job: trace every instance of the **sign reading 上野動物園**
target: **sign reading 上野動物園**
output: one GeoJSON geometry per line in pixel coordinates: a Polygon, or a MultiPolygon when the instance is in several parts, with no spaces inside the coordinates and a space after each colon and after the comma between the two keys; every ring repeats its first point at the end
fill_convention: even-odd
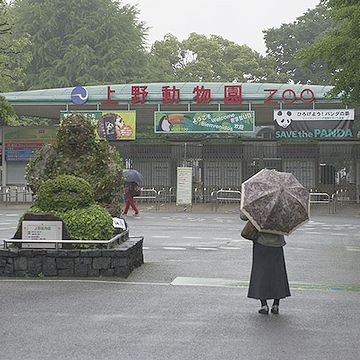
{"type": "MultiPolygon", "coordinates": [[[[41,241],[48,240],[62,240],[62,221],[22,221],[22,240],[29,240],[35,241],[39,240],[41,241]]],[[[56,248],[54,243],[43,243],[23,243],[22,247],[26,248],[30,247],[41,248],[56,248]]]]}
{"type": "Polygon", "coordinates": [[[302,139],[327,138],[352,138],[354,135],[353,127],[355,114],[354,113],[354,109],[325,109],[299,110],[286,109],[282,110],[274,110],[275,134],[275,138],[279,139],[294,138],[302,139]]]}
{"type": "Polygon", "coordinates": [[[245,133],[254,132],[255,128],[255,115],[254,111],[226,111],[210,112],[201,111],[197,112],[184,112],[180,113],[176,112],[154,112],[154,131],[157,133],[163,132],[172,133],[212,133],[217,132],[236,133],[234,132],[245,133]]]}
{"type": "Polygon", "coordinates": [[[104,138],[108,140],[135,140],[136,130],[136,111],[105,111],[84,111],[64,112],[60,112],[60,120],[61,120],[72,114],[76,114],[78,113],[86,116],[90,118],[96,126],[96,133],[100,138],[104,138]]]}

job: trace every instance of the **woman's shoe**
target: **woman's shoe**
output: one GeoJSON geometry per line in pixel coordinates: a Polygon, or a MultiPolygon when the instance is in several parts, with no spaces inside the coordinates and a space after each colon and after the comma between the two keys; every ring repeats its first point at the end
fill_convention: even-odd
{"type": "Polygon", "coordinates": [[[271,309],[271,313],[275,314],[279,314],[279,305],[273,305],[271,309]]]}
{"type": "Polygon", "coordinates": [[[258,312],[261,314],[265,314],[267,315],[269,313],[269,309],[268,305],[265,305],[261,307],[258,312]]]}

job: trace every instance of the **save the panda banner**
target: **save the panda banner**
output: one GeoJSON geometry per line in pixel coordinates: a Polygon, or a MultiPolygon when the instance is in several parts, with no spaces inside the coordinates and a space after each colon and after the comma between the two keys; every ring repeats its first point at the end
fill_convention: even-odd
{"type": "Polygon", "coordinates": [[[290,138],[298,138],[302,139],[309,138],[351,138],[355,136],[353,128],[355,115],[354,109],[330,109],[298,110],[287,109],[283,110],[274,110],[275,134],[275,138],[281,139],[290,138]]]}

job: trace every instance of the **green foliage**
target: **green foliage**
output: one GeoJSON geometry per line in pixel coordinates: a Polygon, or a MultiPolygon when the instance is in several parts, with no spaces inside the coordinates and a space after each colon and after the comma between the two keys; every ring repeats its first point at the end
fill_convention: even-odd
{"type": "Polygon", "coordinates": [[[267,54],[274,58],[276,62],[277,71],[287,75],[287,81],[291,80],[296,83],[328,84],[327,85],[331,83],[331,75],[323,61],[316,61],[310,66],[304,66],[300,60],[295,54],[299,51],[313,43],[318,38],[330,30],[332,26],[332,22],[328,17],[328,13],[326,8],[323,4],[319,4],[315,9],[309,10],[303,15],[297,18],[295,22],[288,24],[283,24],[279,29],[272,28],[264,31],[264,37],[267,49],[267,54]]]}
{"type": "Polygon", "coordinates": [[[95,195],[95,200],[103,205],[117,202],[116,195],[123,184],[122,165],[122,161],[119,154],[116,149],[110,146],[107,141],[96,139],[95,132],[95,125],[92,124],[90,119],[78,114],[75,114],[64,119],[59,129],[57,136],[57,140],[54,144],[45,146],[37,153],[35,159],[29,162],[26,172],[26,178],[33,192],[37,193],[41,183],[48,179],[52,179],[63,174],[81,177],[88,181],[92,185],[95,195]]]}
{"type": "Polygon", "coordinates": [[[91,185],[85,180],[78,177],[67,175],[60,175],[54,179],[50,179],[42,183],[37,194],[36,203],[40,208],[46,211],[54,210],[57,211],[64,211],[73,209],[77,209],[89,206],[95,202],[94,195],[91,185]]]}
{"type": "Polygon", "coordinates": [[[18,126],[49,126],[53,125],[53,126],[58,124],[58,119],[41,118],[37,117],[27,116],[20,116],[17,121],[16,124],[18,126]]]}
{"type": "Polygon", "coordinates": [[[165,36],[163,40],[155,42],[151,50],[149,61],[149,67],[145,72],[144,76],[146,81],[177,81],[181,82],[194,81],[220,81],[229,82],[236,81],[240,82],[253,81],[281,81],[285,77],[276,72],[275,61],[271,58],[262,56],[245,45],[239,45],[233,42],[214,35],[208,36],[191,33],[188,38],[181,42],[175,37],[169,34],[165,36]]]}
{"type": "Polygon", "coordinates": [[[0,96],[0,125],[16,125],[18,119],[16,114],[12,106],[4,97],[0,96]]]}
{"type": "Polygon", "coordinates": [[[14,28],[17,35],[29,34],[32,44],[32,50],[33,58],[27,70],[26,88],[47,88],[73,86],[77,84],[88,85],[106,83],[128,83],[136,80],[141,74],[142,67],[146,60],[146,53],[144,49],[144,40],[146,33],[144,26],[137,18],[138,12],[135,7],[127,5],[122,6],[119,1],[109,0],[15,0],[12,8],[16,21],[14,28]]]}
{"type": "Polygon", "coordinates": [[[27,35],[17,36],[13,33],[14,20],[9,12],[11,8],[5,0],[0,0],[0,92],[3,92],[15,89],[20,87],[24,78],[24,68],[27,66],[31,59],[31,55],[28,49],[29,41],[27,35]]]}
{"type": "Polygon", "coordinates": [[[36,193],[43,182],[51,178],[49,173],[50,171],[51,165],[56,158],[56,152],[52,144],[47,144],[40,149],[36,151],[34,159],[29,161],[26,168],[26,172],[25,177],[32,191],[36,193]]]}
{"type": "Polygon", "coordinates": [[[326,33],[313,44],[299,53],[304,61],[305,65],[311,66],[316,61],[321,60],[325,62],[332,75],[335,84],[331,96],[340,95],[345,103],[360,104],[360,69],[359,65],[360,51],[359,41],[360,37],[360,2],[357,0],[324,0],[323,3],[327,8],[334,25],[333,30],[326,33]]]}
{"type": "MultiPolygon", "coordinates": [[[[94,195],[90,184],[82,178],[66,175],[62,175],[46,181],[40,186],[34,207],[29,208],[27,212],[48,213],[58,216],[63,220],[69,233],[71,239],[76,240],[109,240],[114,234],[114,230],[110,213],[104,208],[94,202],[94,195]]],[[[80,246],[87,248],[92,246],[80,246]]],[[[19,223],[20,224],[23,218],[22,216],[19,223]]]]}
{"type": "Polygon", "coordinates": [[[113,230],[112,218],[107,210],[98,205],[94,204],[86,208],[68,211],[63,214],[63,219],[67,227],[72,239],[83,240],[105,240],[110,239],[113,235],[114,228],[113,230]]]}
{"type": "Polygon", "coordinates": [[[73,156],[81,156],[82,154],[92,150],[93,145],[96,143],[96,131],[94,126],[88,119],[85,115],[79,114],[70,114],[63,122],[57,134],[57,149],[64,153],[73,156]]]}
{"type": "MultiPolygon", "coordinates": [[[[108,240],[114,236],[114,229],[112,223],[112,218],[108,211],[100,206],[92,203],[89,207],[65,211],[45,210],[36,205],[28,209],[26,213],[49,213],[59,217],[63,220],[71,239],[76,240],[108,240]]],[[[89,248],[94,246],[88,245],[80,245],[79,248],[89,248]]],[[[19,225],[21,222],[20,218],[19,225]]]]}

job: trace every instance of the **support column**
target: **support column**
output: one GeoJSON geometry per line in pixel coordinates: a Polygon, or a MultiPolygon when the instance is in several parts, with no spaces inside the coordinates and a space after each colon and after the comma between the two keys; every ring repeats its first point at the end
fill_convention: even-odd
{"type": "Polygon", "coordinates": [[[356,176],[355,180],[356,188],[356,203],[359,204],[360,202],[360,162],[359,159],[356,163],[356,176]]]}
{"type": "Polygon", "coordinates": [[[2,126],[2,132],[1,136],[2,142],[2,162],[1,167],[2,165],[2,169],[1,176],[2,174],[1,184],[2,186],[6,186],[7,176],[7,168],[5,158],[5,128],[6,127],[2,126]]]}

